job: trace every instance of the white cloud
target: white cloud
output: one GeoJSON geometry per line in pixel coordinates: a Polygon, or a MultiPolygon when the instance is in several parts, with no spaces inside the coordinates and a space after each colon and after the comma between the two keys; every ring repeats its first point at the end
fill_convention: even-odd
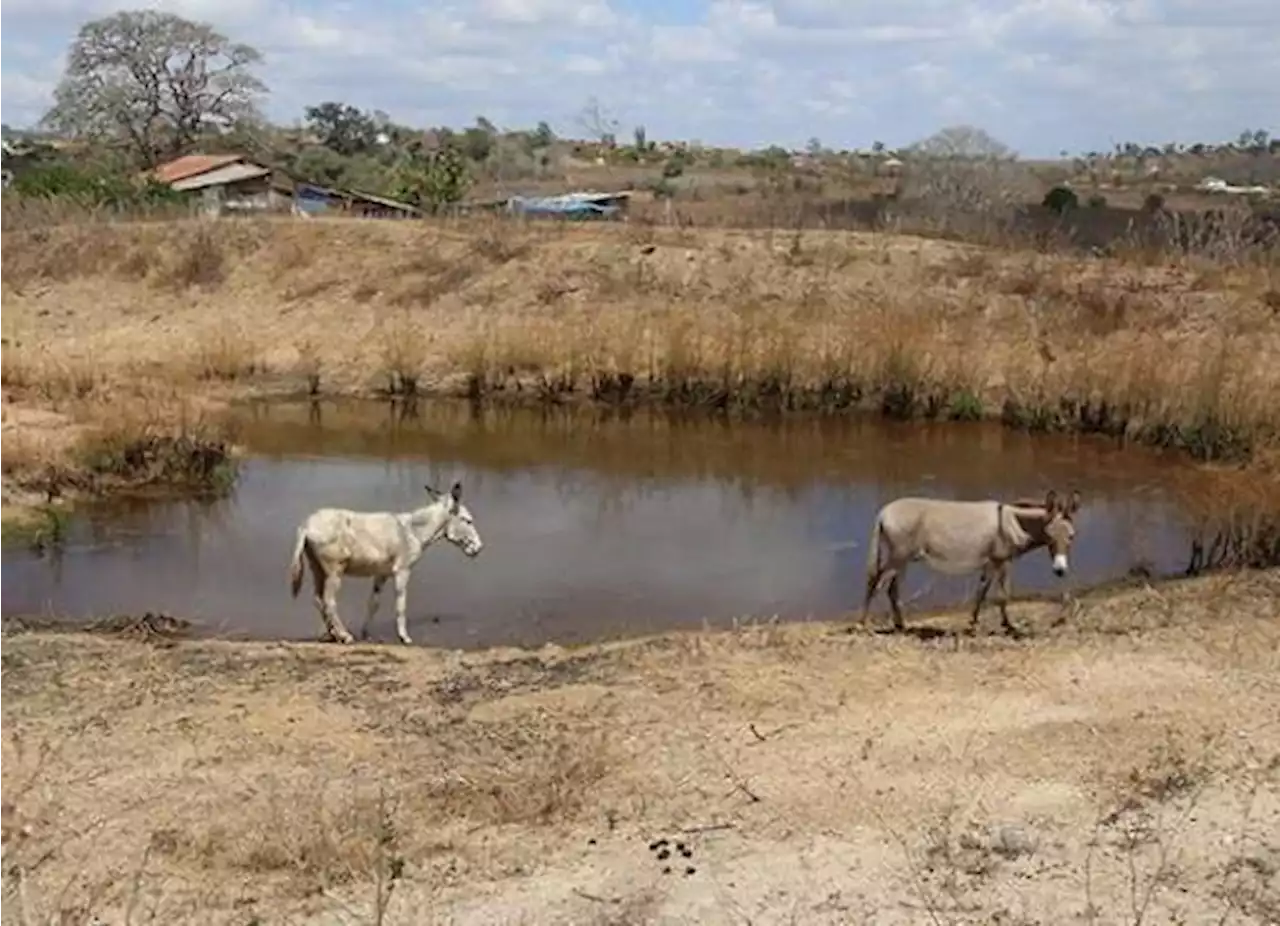
{"type": "MultiPolygon", "coordinates": [[[[690,0],[677,19],[639,4],[624,8],[607,0],[450,0],[425,6],[399,0],[357,4],[348,0],[305,0],[287,5],[258,0],[163,0],[156,6],[206,21],[263,50],[272,117],[296,121],[305,106],[329,98],[383,111],[412,124],[467,124],[481,113],[503,125],[532,125],[543,118],[570,134],[588,97],[594,96],[621,122],[620,131],[644,123],[651,137],[696,137],[711,143],[801,145],[813,135],[828,145],[906,144],[951,121],[974,122],[1026,155],[1107,147],[1114,141],[1224,140],[1248,126],[1280,130],[1273,88],[1280,85],[1280,55],[1274,54],[1280,7],[1264,0],[1125,0],[900,0],[896,5],[858,0],[690,0]]],[[[4,12],[2,96],[5,122],[23,124],[39,116],[47,104],[65,50],[82,20],[137,4],[118,0],[8,0],[4,12]]]]}
{"type": "Polygon", "coordinates": [[[511,25],[531,27],[552,27],[605,28],[618,22],[618,17],[604,0],[478,0],[477,6],[480,19],[499,25],[511,25]]]}
{"type": "Polygon", "coordinates": [[[704,25],[689,26],[657,26],[651,32],[651,54],[657,62],[684,64],[698,64],[725,63],[737,60],[738,56],[734,46],[714,29],[704,25]]]}

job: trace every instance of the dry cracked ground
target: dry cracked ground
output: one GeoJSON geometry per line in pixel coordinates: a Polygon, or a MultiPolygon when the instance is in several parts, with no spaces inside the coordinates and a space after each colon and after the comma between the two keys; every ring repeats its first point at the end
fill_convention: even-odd
{"type": "MultiPolygon", "coordinates": [[[[1274,570],[1131,588],[1060,604],[1018,604],[1030,637],[854,634],[837,625],[756,626],[563,650],[456,653],[394,647],[123,639],[119,635],[12,633],[3,642],[4,922],[102,923],[839,924],[1277,923],[1280,914],[1280,574],[1274,570]]],[[[961,628],[963,615],[916,617],[920,627],[961,628]]]]}

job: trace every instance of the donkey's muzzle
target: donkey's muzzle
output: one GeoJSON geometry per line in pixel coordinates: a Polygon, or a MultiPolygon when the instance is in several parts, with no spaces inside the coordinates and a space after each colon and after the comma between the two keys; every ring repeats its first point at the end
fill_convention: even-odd
{"type": "Polygon", "coordinates": [[[1068,571],[1068,561],[1066,556],[1062,554],[1058,554],[1053,557],[1052,564],[1052,569],[1056,576],[1061,577],[1065,576],[1068,571]]]}

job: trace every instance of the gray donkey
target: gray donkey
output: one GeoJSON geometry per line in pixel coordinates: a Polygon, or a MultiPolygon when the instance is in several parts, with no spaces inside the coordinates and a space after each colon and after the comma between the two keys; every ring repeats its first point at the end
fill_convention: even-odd
{"type": "Polygon", "coordinates": [[[900,583],[907,564],[921,559],[936,571],[959,576],[981,570],[981,582],[974,603],[968,633],[976,632],[979,613],[993,581],[999,580],[999,606],[1003,630],[1017,633],[1006,612],[1010,589],[1009,570],[1011,561],[1039,547],[1048,548],[1054,573],[1061,578],[1068,572],[1068,552],[1076,535],[1073,520],[1080,507],[1080,492],[1074,490],[1065,503],[1051,488],[1042,503],[1022,498],[1011,503],[993,500],[963,501],[906,496],[889,502],[879,510],[874,523],[867,565],[866,595],[861,621],[868,622],[870,605],[884,578],[889,577],[887,593],[893,613],[894,630],[905,630],[900,599],[900,583]]]}

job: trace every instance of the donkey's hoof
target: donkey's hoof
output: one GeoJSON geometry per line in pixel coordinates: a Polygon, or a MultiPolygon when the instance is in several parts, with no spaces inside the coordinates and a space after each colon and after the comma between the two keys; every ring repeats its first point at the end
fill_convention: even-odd
{"type": "Polygon", "coordinates": [[[332,642],[340,644],[350,644],[354,642],[354,639],[349,632],[343,631],[343,632],[330,634],[330,638],[332,642]]]}
{"type": "Polygon", "coordinates": [[[412,639],[407,635],[398,635],[399,642],[404,645],[412,645],[412,639]]]}

